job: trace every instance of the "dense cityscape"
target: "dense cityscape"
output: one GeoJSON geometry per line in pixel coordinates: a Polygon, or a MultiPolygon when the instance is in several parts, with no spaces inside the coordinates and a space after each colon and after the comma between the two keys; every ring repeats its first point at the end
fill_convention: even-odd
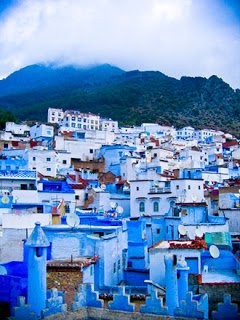
{"type": "Polygon", "coordinates": [[[121,127],[115,119],[103,118],[97,114],[57,108],[48,108],[45,122],[35,124],[6,122],[5,129],[0,132],[0,284],[0,318],[23,319],[132,319],[134,312],[134,319],[158,319],[171,316],[175,319],[239,319],[240,289],[240,151],[239,140],[230,133],[209,129],[196,129],[189,126],[179,129],[154,123],[144,123],[140,126],[121,127]]]}

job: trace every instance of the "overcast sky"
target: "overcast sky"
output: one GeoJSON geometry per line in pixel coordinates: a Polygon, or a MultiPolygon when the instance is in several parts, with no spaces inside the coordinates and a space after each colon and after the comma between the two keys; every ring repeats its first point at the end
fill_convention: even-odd
{"type": "Polygon", "coordinates": [[[119,66],[125,70],[158,70],[170,76],[179,78],[183,75],[208,77],[215,73],[234,88],[240,88],[240,0],[0,0],[0,78],[5,77],[14,71],[31,64],[44,62],[49,63],[85,65],[107,63],[119,66]]]}

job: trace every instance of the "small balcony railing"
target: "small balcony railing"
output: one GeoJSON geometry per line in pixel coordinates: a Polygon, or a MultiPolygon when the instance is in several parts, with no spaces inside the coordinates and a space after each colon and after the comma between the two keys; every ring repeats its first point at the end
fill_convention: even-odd
{"type": "Polygon", "coordinates": [[[159,194],[160,192],[160,194],[163,193],[170,193],[171,191],[172,190],[168,187],[161,187],[163,188],[157,187],[151,187],[149,193],[159,194]]]}

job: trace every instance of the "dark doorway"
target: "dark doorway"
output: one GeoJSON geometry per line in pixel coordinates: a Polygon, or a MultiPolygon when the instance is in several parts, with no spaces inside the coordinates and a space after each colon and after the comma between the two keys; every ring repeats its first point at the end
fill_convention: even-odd
{"type": "Polygon", "coordinates": [[[10,303],[8,302],[0,302],[0,320],[4,320],[8,318],[9,316],[10,318],[10,303]]]}

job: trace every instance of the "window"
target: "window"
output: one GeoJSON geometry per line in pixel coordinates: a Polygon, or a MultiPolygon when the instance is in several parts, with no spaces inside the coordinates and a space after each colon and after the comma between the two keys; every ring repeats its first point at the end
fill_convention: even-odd
{"type": "Polygon", "coordinates": [[[145,212],[145,204],[142,200],[139,204],[139,211],[141,212],[145,212]]]}
{"type": "Polygon", "coordinates": [[[176,185],[176,189],[179,190],[179,185],[176,185]]]}
{"type": "Polygon", "coordinates": [[[191,188],[190,184],[189,186],[188,184],[188,190],[192,189],[191,188]]]}
{"type": "Polygon", "coordinates": [[[139,191],[139,187],[136,187],[136,191],[139,191]]]}
{"type": "Polygon", "coordinates": [[[63,164],[67,164],[67,160],[63,160],[62,163],[63,164]]]}
{"type": "Polygon", "coordinates": [[[75,195],[75,200],[79,200],[79,195],[75,195]]]}
{"type": "Polygon", "coordinates": [[[154,212],[158,212],[159,210],[159,203],[156,201],[154,201],[153,204],[153,210],[154,212]]]}
{"type": "Polygon", "coordinates": [[[81,124],[78,124],[78,128],[81,128],[82,127],[81,124]]]}
{"type": "Polygon", "coordinates": [[[198,186],[198,189],[201,190],[201,186],[198,186]]]}
{"type": "Polygon", "coordinates": [[[118,263],[118,269],[119,271],[121,267],[121,263],[119,258],[118,263]]]}
{"type": "Polygon", "coordinates": [[[74,128],[76,127],[76,124],[74,123],[73,122],[71,126],[74,128]]]}
{"type": "Polygon", "coordinates": [[[91,149],[88,151],[92,154],[93,153],[93,149],[91,149]]]}
{"type": "Polygon", "coordinates": [[[50,162],[51,160],[50,156],[49,158],[48,156],[46,159],[47,162],[50,162]]]}
{"type": "Polygon", "coordinates": [[[81,118],[78,118],[78,122],[81,122],[81,118]]]}
{"type": "Polygon", "coordinates": [[[116,261],[113,265],[113,272],[116,273],[116,261]]]}
{"type": "Polygon", "coordinates": [[[72,121],[75,121],[76,120],[75,116],[72,116],[72,121]]]}
{"type": "Polygon", "coordinates": [[[48,167],[46,170],[46,171],[50,172],[51,170],[52,169],[48,167]]]}
{"type": "Polygon", "coordinates": [[[160,228],[158,228],[157,230],[156,228],[156,233],[159,234],[160,234],[160,228]]]}

